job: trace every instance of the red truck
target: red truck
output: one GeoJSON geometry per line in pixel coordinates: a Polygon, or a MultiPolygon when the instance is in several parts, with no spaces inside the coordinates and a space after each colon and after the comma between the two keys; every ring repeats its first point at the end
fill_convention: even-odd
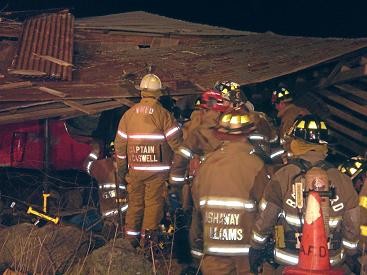
{"type": "MultiPolygon", "coordinates": [[[[107,149],[114,138],[119,120],[127,108],[124,107],[104,112],[96,116],[75,118],[66,121],[53,119],[25,122],[0,126],[0,224],[2,214],[13,202],[18,202],[42,206],[42,193],[46,187],[51,192],[50,203],[53,197],[58,208],[65,212],[72,212],[87,205],[99,209],[103,216],[113,216],[117,214],[115,202],[115,177],[113,163],[107,149]]],[[[127,209],[127,205],[123,204],[123,210],[127,209]]]]}

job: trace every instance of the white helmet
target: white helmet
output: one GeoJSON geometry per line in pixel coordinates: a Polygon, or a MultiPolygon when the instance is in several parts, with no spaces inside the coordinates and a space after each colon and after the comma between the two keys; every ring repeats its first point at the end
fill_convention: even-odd
{"type": "Polygon", "coordinates": [[[142,79],[139,87],[139,91],[140,90],[157,91],[162,89],[162,85],[161,81],[158,76],[157,76],[154,74],[146,74],[142,79]]]}

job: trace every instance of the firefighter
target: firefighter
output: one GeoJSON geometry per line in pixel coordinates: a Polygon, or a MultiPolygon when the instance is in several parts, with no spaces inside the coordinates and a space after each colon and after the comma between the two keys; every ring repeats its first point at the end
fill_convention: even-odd
{"type": "Polygon", "coordinates": [[[126,181],[129,200],[129,205],[126,216],[126,221],[125,230],[126,236],[131,238],[134,246],[139,244],[138,240],[141,234],[148,230],[151,232],[157,229],[163,215],[164,197],[166,190],[165,182],[168,180],[168,176],[172,159],[173,151],[177,150],[182,141],[182,133],[171,114],[161,106],[158,99],[162,94],[162,85],[160,80],[155,74],[147,74],[142,79],[139,88],[141,91],[141,101],[129,109],[123,116],[119,124],[118,131],[115,140],[115,146],[117,158],[118,173],[121,181],[126,181]]]}
{"type": "Polygon", "coordinates": [[[210,152],[216,149],[221,143],[212,133],[211,129],[216,127],[219,117],[221,114],[230,108],[230,103],[225,101],[217,91],[207,90],[201,97],[200,102],[197,106],[200,110],[200,123],[197,123],[196,128],[194,125],[190,125],[189,131],[184,139],[184,141],[175,155],[173,161],[173,163],[170,175],[170,182],[176,184],[180,182],[185,182],[188,177],[196,173],[194,171],[188,173],[187,169],[189,161],[193,159],[195,155],[203,157],[210,152]]]}
{"type": "Polygon", "coordinates": [[[362,252],[363,257],[362,258],[363,272],[367,272],[367,258],[365,254],[367,250],[367,195],[367,163],[366,159],[360,156],[356,156],[351,158],[347,160],[338,167],[340,171],[350,177],[353,183],[355,189],[359,195],[360,215],[360,242],[359,246],[362,252]]]}
{"type": "Polygon", "coordinates": [[[277,141],[278,137],[274,128],[270,123],[267,117],[264,113],[255,111],[254,106],[246,97],[240,90],[240,85],[234,82],[228,81],[223,81],[215,83],[215,89],[221,92],[223,98],[227,99],[228,101],[232,102],[232,107],[237,108],[243,108],[248,111],[249,111],[256,126],[256,132],[249,138],[253,144],[253,145],[257,145],[257,148],[264,152],[269,157],[271,152],[270,145],[277,141]]]}
{"type": "MultiPolygon", "coordinates": [[[[357,249],[359,230],[359,219],[358,196],[354,190],[350,179],[324,161],[327,154],[327,141],[328,131],[325,122],[313,115],[305,115],[296,120],[291,131],[292,140],[290,147],[295,159],[289,160],[288,164],[278,170],[265,190],[260,205],[261,213],[257,219],[252,233],[250,257],[253,272],[256,272],[265,255],[265,247],[274,230],[273,236],[276,240],[274,254],[275,261],[281,265],[294,265],[298,263],[298,256],[299,242],[302,230],[304,212],[303,203],[303,192],[309,190],[317,190],[324,191],[322,207],[326,231],[329,237],[329,252],[331,265],[343,265],[345,255],[353,271],[358,270],[357,249]]],[[[282,266],[277,271],[281,272],[282,266]]]]}
{"type": "Polygon", "coordinates": [[[249,274],[248,258],[249,244],[251,230],[251,225],[257,213],[257,207],[256,202],[260,199],[267,180],[263,162],[254,154],[252,145],[248,143],[247,136],[255,130],[255,126],[248,113],[241,109],[236,109],[222,115],[217,128],[212,130],[217,139],[222,141],[221,146],[207,156],[194,180],[192,191],[194,202],[193,218],[190,235],[193,252],[198,255],[203,255],[202,270],[204,274],[249,274]]]}
{"type": "Polygon", "coordinates": [[[298,106],[293,103],[293,93],[285,87],[280,87],[273,92],[272,97],[272,102],[278,112],[277,115],[278,119],[280,119],[279,133],[279,138],[284,139],[288,132],[291,128],[294,122],[298,116],[309,114],[309,111],[306,109],[298,106]]]}

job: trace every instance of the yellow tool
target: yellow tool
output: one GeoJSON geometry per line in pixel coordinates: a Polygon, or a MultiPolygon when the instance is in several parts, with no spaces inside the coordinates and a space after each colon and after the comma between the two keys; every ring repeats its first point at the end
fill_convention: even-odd
{"type": "Polygon", "coordinates": [[[51,195],[48,193],[43,193],[43,212],[46,213],[47,211],[47,198],[51,195]]]}
{"type": "Polygon", "coordinates": [[[55,218],[52,217],[42,213],[35,210],[31,207],[29,207],[27,211],[27,214],[32,214],[41,218],[45,220],[50,221],[56,224],[59,222],[59,217],[55,217],[55,218]]]}

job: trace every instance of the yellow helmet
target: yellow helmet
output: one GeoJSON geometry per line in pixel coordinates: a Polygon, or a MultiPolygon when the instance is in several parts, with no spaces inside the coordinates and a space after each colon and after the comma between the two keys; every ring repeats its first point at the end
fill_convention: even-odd
{"type": "Polygon", "coordinates": [[[254,131],[256,128],[253,120],[249,113],[245,111],[241,108],[242,109],[236,109],[232,110],[229,112],[225,113],[220,117],[217,130],[219,132],[233,135],[248,134],[254,131]]]}
{"type": "Polygon", "coordinates": [[[339,171],[347,175],[353,180],[362,172],[366,172],[367,170],[367,163],[366,159],[360,156],[356,156],[346,160],[346,161],[338,166],[339,171]]]}
{"type": "Polygon", "coordinates": [[[142,96],[151,96],[158,97],[162,95],[161,88],[162,90],[162,85],[161,81],[158,76],[157,76],[154,74],[146,74],[142,79],[138,88],[137,89],[141,90],[142,94],[142,96]]]}

